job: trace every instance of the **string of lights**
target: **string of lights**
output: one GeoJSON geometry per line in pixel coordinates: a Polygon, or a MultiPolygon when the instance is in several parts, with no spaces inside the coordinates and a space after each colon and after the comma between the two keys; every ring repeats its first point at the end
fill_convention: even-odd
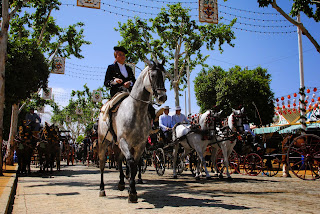
{"type": "Polygon", "coordinates": [[[88,80],[101,81],[101,79],[94,78],[80,77],[75,75],[67,74],[67,73],[64,75],[75,78],[88,80]]]}
{"type": "Polygon", "coordinates": [[[104,67],[102,67],[91,66],[81,65],[75,64],[68,62],[65,63],[68,64],[75,66],[83,67],[95,69],[102,69],[106,70],[106,68],[104,67]]]}
{"type": "MultiPolygon", "coordinates": [[[[278,13],[266,12],[259,12],[247,10],[236,8],[228,6],[218,3],[218,6],[232,10],[248,13],[251,13],[257,15],[267,15],[282,16],[278,13]]],[[[154,3],[154,2],[168,4],[178,3],[187,4],[197,4],[198,6],[198,1],[189,2],[177,1],[169,1],[151,0],[144,0],[154,3]]],[[[150,8],[155,9],[161,9],[161,7],[151,6],[134,3],[122,0],[114,0],[117,2],[125,3],[129,5],[136,5],[142,7],[150,8]]],[[[189,8],[192,10],[198,10],[198,7],[193,7],[195,8],[189,8]]],[[[153,3],[152,5],[154,5],[153,3]]]]}
{"type": "Polygon", "coordinates": [[[99,78],[99,77],[104,78],[105,75],[103,74],[98,75],[100,74],[90,74],[92,73],[88,74],[88,73],[75,72],[68,70],[67,73],[70,73],[75,75],[86,76],[91,76],[89,77],[93,76],[99,78]]]}
{"type": "Polygon", "coordinates": [[[80,72],[77,73],[81,73],[85,72],[90,74],[87,75],[96,76],[104,76],[105,72],[106,71],[101,71],[87,70],[71,67],[67,66],[69,67],[66,67],[66,70],[68,70],[68,69],[80,71],[80,72]],[[94,73],[96,74],[91,74],[94,73]]]}
{"type": "MultiPolygon", "coordinates": [[[[247,32],[250,32],[264,34],[285,34],[294,33],[297,31],[263,31],[248,29],[236,27],[232,27],[235,29],[247,32]]],[[[124,17],[132,19],[134,18],[134,16],[126,15],[128,14],[123,14],[108,10],[102,8],[101,10],[104,12],[106,12],[117,16],[124,17]]],[[[61,5],[70,6],[74,6],[76,5],[70,4],[63,4],[61,5]]],[[[248,24],[246,24],[246,26],[251,26],[248,24]]],[[[245,24],[243,23],[241,22],[241,24],[245,24]]],[[[136,11],[139,12],[140,14],[140,11],[136,11]]],[[[260,26],[263,27],[263,25],[260,26]]],[[[142,19],[145,20],[147,19],[142,19]]],[[[131,11],[133,11],[132,9],[131,11]]],[[[257,20],[256,18],[255,20],[257,20]]]]}

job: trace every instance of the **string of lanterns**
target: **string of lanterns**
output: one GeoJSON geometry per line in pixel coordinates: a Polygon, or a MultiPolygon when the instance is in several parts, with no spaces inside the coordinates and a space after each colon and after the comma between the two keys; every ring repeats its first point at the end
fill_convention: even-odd
{"type": "MultiPolygon", "coordinates": [[[[280,115],[285,114],[283,115],[295,113],[300,113],[300,109],[299,107],[301,103],[301,101],[298,97],[298,93],[294,93],[286,96],[279,97],[274,100],[276,104],[275,111],[279,113],[280,115]]],[[[306,89],[306,93],[311,95],[306,95],[304,100],[305,106],[305,110],[306,110],[310,111],[319,109],[320,98],[319,94],[318,97],[316,93],[318,90],[317,86],[313,88],[308,88],[306,89]]]]}

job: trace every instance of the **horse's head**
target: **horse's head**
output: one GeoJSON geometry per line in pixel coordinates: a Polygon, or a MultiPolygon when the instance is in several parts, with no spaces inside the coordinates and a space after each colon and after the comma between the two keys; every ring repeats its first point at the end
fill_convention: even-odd
{"type": "Polygon", "coordinates": [[[242,110],[236,110],[232,109],[232,112],[228,119],[228,123],[229,127],[232,131],[237,132],[243,133],[244,131],[244,127],[243,127],[245,116],[244,112],[244,108],[240,109],[242,110]]]}
{"type": "Polygon", "coordinates": [[[222,110],[219,112],[215,112],[212,110],[208,110],[203,114],[202,114],[200,118],[199,125],[200,125],[202,130],[208,130],[209,132],[209,134],[212,138],[216,133],[216,128],[217,126],[220,122],[221,121],[220,116],[222,112],[222,110]]]}
{"type": "Polygon", "coordinates": [[[159,104],[164,104],[167,99],[166,91],[165,86],[165,70],[164,65],[165,61],[164,60],[160,63],[147,60],[146,59],[146,63],[147,63],[149,67],[147,73],[146,77],[145,75],[144,83],[146,90],[153,94],[159,104]]]}

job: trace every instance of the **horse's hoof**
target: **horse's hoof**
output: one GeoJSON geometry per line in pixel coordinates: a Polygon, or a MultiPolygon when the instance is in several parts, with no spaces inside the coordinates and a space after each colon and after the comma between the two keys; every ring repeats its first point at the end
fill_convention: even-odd
{"type": "Polygon", "coordinates": [[[174,174],[173,179],[177,179],[177,175],[175,175],[174,174]]]}
{"type": "Polygon", "coordinates": [[[223,175],[221,173],[219,176],[219,179],[223,179],[223,175]]]}
{"type": "Polygon", "coordinates": [[[200,176],[196,176],[195,178],[196,180],[200,180],[200,176]]]}
{"type": "Polygon", "coordinates": [[[125,184],[123,184],[119,183],[118,186],[118,190],[123,191],[125,188],[125,184]]]}
{"type": "Polygon", "coordinates": [[[137,193],[129,193],[128,202],[131,203],[137,203],[138,201],[137,193]]]}
{"type": "Polygon", "coordinates": [[[143,180],[142,179],[138,179],[138,183],[137,181],[138,184],[143,184],[143,180]]]}
{"type": "Polygon", "coordinates": [[[99,197],[103,197],[106,196],[104,189],[103,191],[102,189],[99,193],[99,197]]]}
{"type": "Polygon", "coordinates": [[[208,180],[212,180],[212,177],[210,176],[205,178],[208,180]]]}

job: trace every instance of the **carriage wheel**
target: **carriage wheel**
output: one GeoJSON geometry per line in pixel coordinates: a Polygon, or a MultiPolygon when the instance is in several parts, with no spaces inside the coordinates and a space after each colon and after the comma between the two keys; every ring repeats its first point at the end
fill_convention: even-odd
{"type": "Polygon", "coordinates": [[[262,161],[261,157],[257,154],[256,153],[252,153],[248,155],[247,155],[244,161],[244,168],[247,174],[251,176],[257,176],[262,170],[262,161]]]}
{"type": "Polygon", "coordinates": [[[268,177],[272,177],[276,175],[281,169],[281,159],[280,161],[277,157],[270,155],[265,155],[263,161],[263,166],[262,170],[265,176],[266,174],[268,177]]]}
{"type": "Polygon", "coordinates": [[[314,180],[319,178],[320,154],[320,137],[312,134],[306,134],[298,137],[293,140],[288,149],[287,154],[287,162],[290,169],[294,175],[301,179],[308,180],[314,180]]]}
{"type": "MultiPolygon", "coordinates": [[[[239,170],[240,165],[240,161],[237,153],[233,150],[230,155],[228,159],[229,161],[229,165],[228,169],[230,174],[237,173],[239,173],[240,169],[239,170]]],[[[221,149],[220,149],[217,155],[216,162],[218,170],[223,173],[226,174],[226,169],[224,165],[224,159],[223,154],[221,149]]]]}
{"type": "Polygon", "coordinates": [[[164,174],[165,170],[165,157],[164,152],[162,148],[158,148],[155,152],[154,150],[153,158],[154,166],[155,164],[156,171],[159,176],[162,176],[164,174]]]}

